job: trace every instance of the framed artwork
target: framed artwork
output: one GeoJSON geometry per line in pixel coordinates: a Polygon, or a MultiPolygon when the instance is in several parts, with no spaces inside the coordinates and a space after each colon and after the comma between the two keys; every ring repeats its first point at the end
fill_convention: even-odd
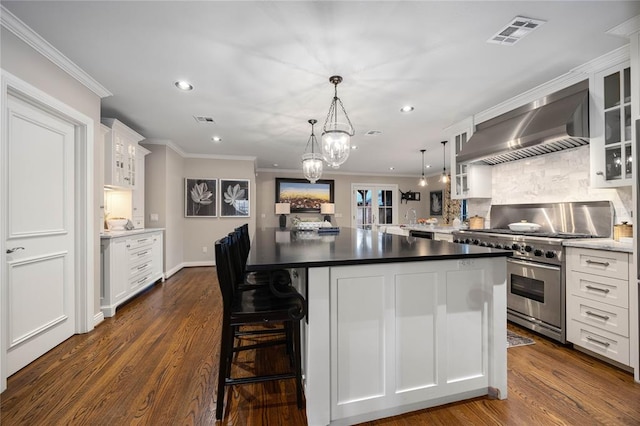
{"type": "Polygon", "coordinates": [[[217,179],[201,178],[185,178],[185,217],[216,217],[217,207],[217,179]]]}
{"type": "Polygon", "coordinates": [[[334,203],[334,180],[319,180],[315,183],[311,183],[305,179],[276,178],[275,195],[275,203],[290,203],[290,209],[291,213],[321,213],[320,205],[324,203],[334,203]]]}
{"type": "Polygon", "coordinates": [[[221,217],[250,217],[250,181],[245,179],[220,179],[221,202],[220,203],[221,208],[220,213],[221,217]]]}
{"type": "Polygon", "coordinates": [[[439,216],[443,214],[443,191],[442,190],[438,191],[431,191],[430,193],[429,206],[430,216],[439,216]]]}

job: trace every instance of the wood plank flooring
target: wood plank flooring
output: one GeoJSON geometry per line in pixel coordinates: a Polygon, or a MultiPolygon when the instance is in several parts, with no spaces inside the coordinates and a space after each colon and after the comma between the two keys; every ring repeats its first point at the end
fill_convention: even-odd
{"type": "MultiPolygon", "coordinates": [[[[219,345],[221,302],[214,268],[189,268],[181,271],[162,284],[158,284],[119,309],[115,317],[106,320],[89,334],[74,336],[9,378],[7,390],[1,395],[1,425],[215,425],[215,394],[219,345]]],[[[536,341],[534,345],[511,348],[508,352],[508,376],[509,398],[503,401],[480,398],[366,423],[375,425],[640,425],[640,384],[634,383],[632,375],[568,348],[511,325],[511,329],[536,341]]],[[[239,386],[229,389],[222,425],[302,425],[306,423],[305,411],[296,409],[295,387],[292,381],[239,386]]],[[[286,361],[282,348],[274,348],[256,360],[250,355],[240,359],[240,369],[251,370],[265,362],[271,365],[286,361]]]]}

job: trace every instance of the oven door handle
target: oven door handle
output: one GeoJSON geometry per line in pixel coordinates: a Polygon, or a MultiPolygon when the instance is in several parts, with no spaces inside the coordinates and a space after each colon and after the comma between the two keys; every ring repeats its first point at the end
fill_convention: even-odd
{"type": "Polygon", "coordinates": [[[516,264],[520,265],[545,269],[556,271],[560,271],[561,269],[559,266],[549,265],[539,263],[520,260],[513,259],[508,257],[507,262],[508,263],[516,264]]]}

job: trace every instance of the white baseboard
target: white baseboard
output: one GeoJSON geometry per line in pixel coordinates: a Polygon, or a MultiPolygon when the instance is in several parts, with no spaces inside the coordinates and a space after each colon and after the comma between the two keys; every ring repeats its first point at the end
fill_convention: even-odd
{"type": "Polygon", "coordinates": [[[211,260],[212,261],[203,261],[183,262],[177,265],[173,268],[169,270],[164,273],[165,279],[167,279],[173,275],[178,272],[183,268],[188,267],[200,267],[215,266],[215,261],[211,260]]]}
{"type": "Polygon", "coordinates": [[[105,318],[103,312],[100,311],[94,315],[94,319],[93,323],[94,327],[95,327],[101,323],[105,318]]]}

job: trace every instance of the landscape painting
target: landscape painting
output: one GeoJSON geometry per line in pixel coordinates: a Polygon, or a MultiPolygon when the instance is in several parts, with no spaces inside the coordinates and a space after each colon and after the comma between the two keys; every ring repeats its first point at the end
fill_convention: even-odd
{"type": "Polygon", "coordinates": [[[305,179],[276,178],[276,203],[290,203],[290,209],[291,213],[320,213],[320,207],[322,203],[334,203],[334,180],[319,180],[315,183],[311,183],[305,179]]]}

